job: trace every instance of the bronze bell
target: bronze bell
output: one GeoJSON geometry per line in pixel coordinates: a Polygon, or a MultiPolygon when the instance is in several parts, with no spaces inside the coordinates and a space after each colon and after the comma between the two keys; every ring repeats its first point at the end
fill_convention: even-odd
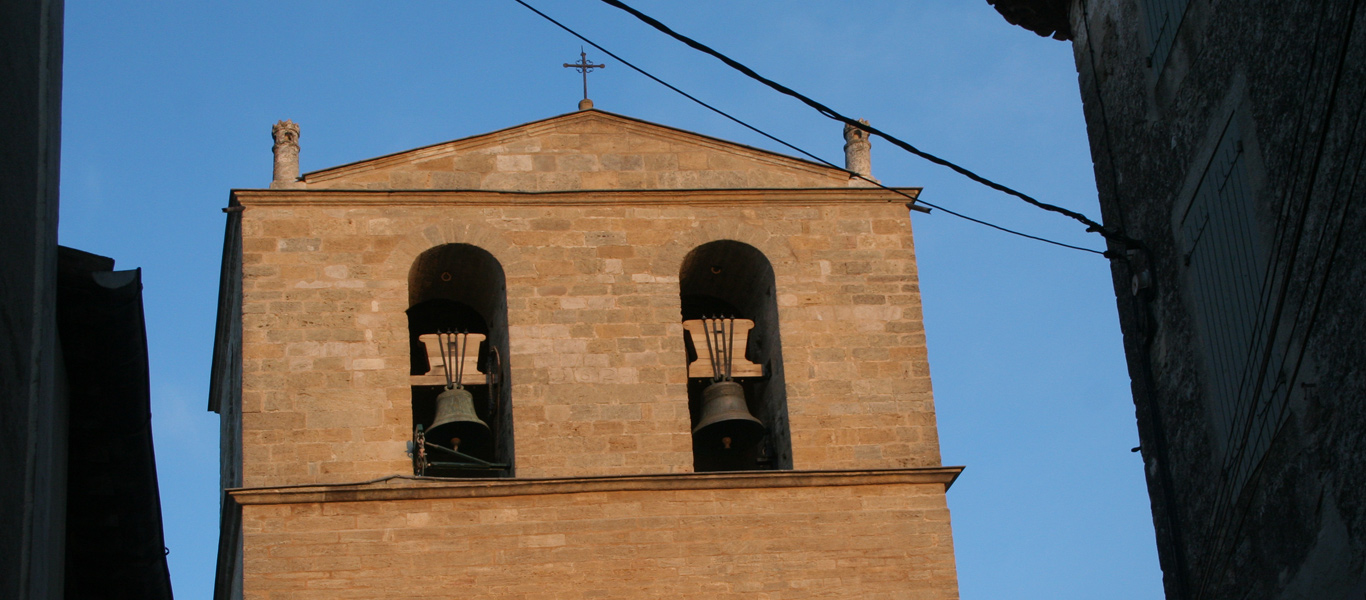
{"type": "Polygon", "coordinates": [[[474,406],[472,393],[461,387],[453,387],[444,390],[436,399],[435,418],[426,432],[426,438],[432,442],[444,446],[449,445],[455,450],[480,448],[491,436],[491,429],[477,416],[474,406]]]}
{"type": "Polygon", "coordinates": [[[741,449],[749,447],[765,434],[766,429],[762,422],[749,412],[741,385],[733,381],[718,381],[704,388],[699,422],[693,431],[694,437],[706,444],[718,444],[727,449],[741,449]]]}

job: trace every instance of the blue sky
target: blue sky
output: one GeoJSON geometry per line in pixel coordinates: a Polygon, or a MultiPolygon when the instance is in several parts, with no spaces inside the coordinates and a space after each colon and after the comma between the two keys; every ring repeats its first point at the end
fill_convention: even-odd
{"type": "MultiPolygon", "coordinates": [[[[575,110],[580,93],[580,76],[560,65],[577,60],[580,42],[509,0],[380,2],[103,2],[67,0],[60,242],[144,269],[158,471],[175,594],[182,599],[211,597],[218,519],[217,416],[205,411],[227,190],[267,186],[271,174],[270,125],[286,117],[301,124],[302,168],[308,171],[494,130],[575,110]]],[[[968,467],[949,493],[962,598],[1152,598],[1162,596],[1153,533],[1135,425],[1106,259],[1003,234],[938,212],[913,217],[944,462],[968,467]]],[[[1099,218],[1070,44],[1044,39],[1005,23],[984,1],[749,2],[636,0],[633,5],[799,91],[1017,189],[1099,218]]],[[[657,76],[831,162],[842,163],[841,126],[593,0],[535,0],[532,4],[657,76]]],[[[1034,209],[875,140],[872,170],[887,185],[923,186],[926,201],[1068,243],[1100,248],[1100,239],[1063,217],[1034,209]]],[[[590,77],[590,94],[601,109],[773,150],[784,149],[674,94],[589,48],[589,59],[609,65],[590,77]]]]}

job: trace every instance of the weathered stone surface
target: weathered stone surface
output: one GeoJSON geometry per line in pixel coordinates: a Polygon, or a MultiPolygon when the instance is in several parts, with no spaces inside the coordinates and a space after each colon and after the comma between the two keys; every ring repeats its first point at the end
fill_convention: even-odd
{"type": "MultiPolygon", "coordinates": [[[[844,128],[846,169],[868,178],[872,178],[871,161],[871,143],[867,132],[846,123],[844,128]]],[[[865,125],[869,122],[864,119],[859,121],[865,125]]],[[[862,183],[867,183],[860,180],[856,180],[862,183]]]]}
{"type": "Polygon", "coordinates": [[[272,179],[270,187],[274,189],[289,189],[302,187],[302,183],[298,181],[299,171],[299,158],[300,148],[299,141],[300,129],[298,125],[288,120],[283,120],[276,123],[272,128],[273,148],[274,158],[272,179]]]}

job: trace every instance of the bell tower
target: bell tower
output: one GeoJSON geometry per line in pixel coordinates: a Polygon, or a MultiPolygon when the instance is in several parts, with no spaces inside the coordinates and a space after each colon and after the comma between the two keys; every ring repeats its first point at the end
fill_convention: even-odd
{"type": "MultiPolygon", "coordinates": [[[[232,190],[229,202],[210,408],[221,415],[224,501],[216,598],[332,597],[631,598],[763,595],[775,598],[958,598],[946,491],[963,468],[941,465],[906,197],[872,186],[846,171],[588,107],[569,114],[347,165],[298,174],[300,126],[284,120],[272,130],[276,161],[269,188],[232,190]]],[[[867,139],[846,131],[852,171],[870,174],[867,139]]]]}

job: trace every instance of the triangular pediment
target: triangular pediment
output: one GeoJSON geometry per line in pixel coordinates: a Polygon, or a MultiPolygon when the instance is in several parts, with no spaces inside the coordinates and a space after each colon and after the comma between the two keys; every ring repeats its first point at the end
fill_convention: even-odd
{"type": "Polygon", "coordinates": [[[475,190],[538,192],[582,190],[796,188],[850,187],[850,174],[836,168],[616,114],[588,109],[489,133],[308,173],[301,178],[308,189],[475,190]]]}

